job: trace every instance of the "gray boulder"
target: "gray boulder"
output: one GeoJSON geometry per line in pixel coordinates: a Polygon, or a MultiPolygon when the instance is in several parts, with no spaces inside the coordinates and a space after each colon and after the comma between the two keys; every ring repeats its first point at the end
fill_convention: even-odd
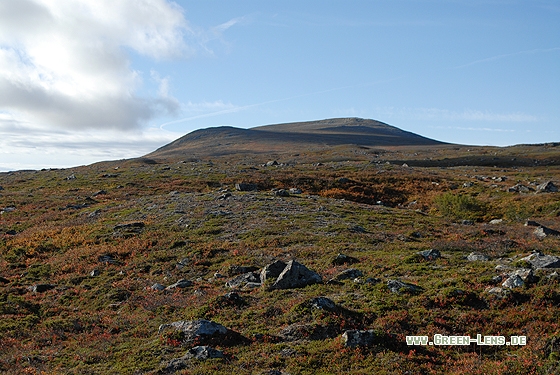
{"type": "Polygon", "coordinates": [[[330,299],[325,297],[317,297],[310,300],[309,303],[312,308],[325,310],[326,311],[333,312],[337,310],[336,304],[330,299]]]}
{"type": "Polygon", "coordinates": [[[42,293],[55,288],[57,286],[50,284],[38,284],[28,287],[28,290],[35,293],[42,293]]]}
{"type": "Polygon", "coordinates": [[[165,290],[165,286],[159,283],[157,283],[153,284],[150,288],[152,290],[156,291],[160,291],[165,290]]]}
{"type": "Polygon", "coordinates": [[[401,293],[402,291],[410,293],[418,293],[420,292],[424,289],[420,287],[419,286],[403,282],[399,280],[390,280],[386,283],[390,291],[394,293],[401,293]]]}
{"type": "Polygon", "coordinates": [[[343,342],[345,347],[370,346],[374,344],[377,338],[377,336],[373,330],[346,330],[342,335],[343,342]]]}
{"type": "Polygon", "coordinates": [[[435,260],[441,257],[441,253],[437,250],[435,249],[428,249],[430,250],[426,250],[418,252],[417,254],[423,257],[425,260],[430,261],[435,260]]]}
{"type": "Polygon", "coordinates": [[[547,193],[558,192],[558,188],[552,181],[548,181],[544,183],[537,186],[536,191],[536,193],[547,193]]]}
{"type": "Polygon", "coordinates": [[[488,261],[489,259],[489,257],[483,254],[472,252],[467,256],[467,260],[472,262],[473,261],[488,261]]]}
{"type": "Polygon", "coordinates": [[[330,280],[328,281],[340,281],[350,279],[355,279],[363,276],[363,272],[357,269],[352,268],[343,271],[338,274],[330,280]]]}
{"type": "Polygon", "coordinates": [[[560,236],[560,232],[546,227],[541,225],[535,229],[534,233],[537,237],[541,239],[545,238],[549,236],[560,236]]]}
{"type": "Polygon", "coordinates": [[[188,359],[192,359],[205,360],[215,358],[224,358],[224,355],[222,351],[213,348],[208,346],[195,346],[188,351],[183,358],[188,359]]]}
{"type": "Polygon", "coordinates": [[[248,273],[243,274],[236,277],[226,282],[225,285],[226,287],[234,289],[239,288],[245,287],[249,283],[261,285],[260,282],[260,275],[257,273],[252,272],[248,272],[248,273]]]}
{"type": "Polygon", "coordinates": [[[169,329],[177,331],[183,332],[185,340],[189,341],[201,337],[206,337],[218,335],[226,335],[228,331],[226,327],[214,322],[202,319],[198,320],[190,321],[179,321],[160,325],[158,332],[160,334],[169,329]]]}
{"type": "Polygon", "coordinates": [[[560,268],[560,257],[549,255],[545,255],[538,253],[534,253],[520,260],[529,262],[534,269],[549,268],[560,268]]]}
{"type": "Polygon", "coordinates": [[[285,262],[278,260],[276,260],[276,261],[264,267],[261,272],[260,277],[261,282],[264,283],[267,279],[271,279],[279,277],[283,270],[285,269],[287,264],[285,262]]]}
{"type": "Polygon", "coordinates": [[[168,290],[172,290],[177,288],[181,288],[180,289],[189,287],[193,285],[192,281],[182,279],[171,285],[164,289],[168,290]]]}
{"type": "Polygon", "coordinates": [[[522,278],[518,275],[512,275],[503,282],[502,285],[503,287],[511,289],[522,287],[526,284],[525,283],[522,278]]]}
{"type": "Polygon", "coordinates": [[[339,333],[332,327],[315,324],[314,323],[308,324],[295,323],[288,326],[282,330],[279,334],[280,338],[285,341],[314,340],[323,340],[329,338],[334,338],[339,333]]]}
{"type": "Polygon", "coordinates": [[[236,183],[235,186],[236,190],[241,191],[245,191],[243,192],[249,191],[253,191],[257,190],[257,185],[252,183],[236,183]]]}
{"type": "Polygon", "coordinates": [[[310,270],[307,267],[293,260],[288,263],[271,288],[274,289],[284,289],[299,288],[322,282],[321,276],[315,272],[310,270]]]}
{"type": "Polygon", "coordinates": [[[163,372],[168,374],[177,372],[188,367],[188,362],[194,359],[199,360],[205,360],[217,358],[224,358],[224,355],[222,351],[212,348],[208,346],[195,346],[187,351],[187,352],[183,357],[170,360],[166,365],[163,372]]]}
{"type": "Polygon", "coordinates": [[[358,259],[344,254],[339,254],[330,262],[334,265],[338,265],[349,264],[358,263],[359,261],[358,259]]]}

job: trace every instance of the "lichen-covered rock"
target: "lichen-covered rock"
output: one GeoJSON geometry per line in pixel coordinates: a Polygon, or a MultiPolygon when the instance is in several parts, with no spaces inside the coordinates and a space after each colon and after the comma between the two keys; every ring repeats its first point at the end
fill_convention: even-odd
{"type": "Polygon", "coordinates": [[[332,264],[335,265],[352,264],[357,263],[360,261],[358,259],[344,254],[339,254],[332,260],[332,264]]]}
{"type": "Polygon", "coordinates": [[[488,261],[489,259],[489,257],[483,254],[472,252],[467,256],[467,260],[472,262],[477,261],[488,261]]]}
{"type": "Polygon", "coordinates": [[[267,279],[271,279],[278,278],[282,272],[286,267],[287,264],[285,262],[278,260],[276,260],[276,261],[268,265],[263,268],[260,274],[260,279],[261,283],[264,283],[267,279]]]}
{"type": "Polygon", "coordinates": [[[257,283],[260,287],[260,275],[253,272],[249,272],[238,276],[226,282],[225,286],[229,288],[236,289],[245,287],[249,284],[253,285],[257,283]]]}
{"type": "Polygon", "coordinates": [[[403,282],[399,280],[389,280],[387,283],[388,288],[394,293],[408,292],[409,293],[418,293],[422,291],[423,289],[419,286],[403,282]]]}
{"type": "Polygon", "coordinates": [[[321,276],[315,272],[310,270],[307,267],[293,260],[288,263],[271,288],[274,289],[284,289],[299,288],[322,282],[321,276]]]}
{"type": "Polygon", "coordinates": [[[187,352],[183,357],[170,360],[166,365],[162,372],[168,374],[177,372],[188,367],[188,362],[194,359],[199,360],[204,360],[220,358],[224,358],[223,352],[208,346],[195,346],[187,351],[187,352]]]}
{"type": "Polygon", "coordinates": [[[348,269],[341,272],[331,279],[333,281],[339,281],[351,279],[355,279],[360,277],[363,276],[363,272],[357,269],[351,268],[352,269],[348,269]]]}
{"type": "Polygon", "coordinates": [[[161,334],[171,330],[179,334],[178,340],[179,339],[185,344],[196,342],[198,344],[208,344],[235,345],[248,342],[248,339],[240,334],[229,329],[220,324],[210,321],[202,319],[198,320],[188,321],[179,321],[160,325],[158,332],[161,334]]]}
{"type": "Polygon", "coordinates": [[[441,257],[441,253],[437,250],[435,249],[428,249],[430,250],[426,250],[418,252],[417,254],[423,257],[425,260],[430,261],[435,260],[441,257]]]}
{"type": "Polygon", "coordinates": [[[344,346],[348,347],[367,346],[371,346],[375,344],[377,336],[373,330],[346,330],[342,335],[344,346]]]}
{"type": "Polygon", "coordinates": [[[549,255],[545,255],[538,253],[534,253],[530,255],[521,259],[521,260],[529,263],[534,269],[547,268],[560,268],[560,257],[549,255]]]}
{"type": "Polygon", "coordinates": [[[522,287],[526,284],[525,283],[522,278],[518,275],[513,275],[509,277],[502,283],[503,287],[511,289],[522,287]]]}
{"type": "Polygon", "coordinates": [[[309,303],[311,307],[316,309],[320,309],[332,312],[336,311],[336,305],[331,299],[324,297],[317,297],[310,300],[309,303]]]}
{"type": "Polygon", "coordinates": [[[165,288],[167,290],[172,290],[178,288],[180,289],[189,287],[193,285],[192,281],[182,279],[176,282],[177,283],[172,284],[165,288]]]}
{"type": "Polygon", "coordinates": [[[551,181],[548,181],[544,183],[537,186],[536,192],[539,193],[547,193],[558,192],[559,190],[557,186],[551,181]]]}

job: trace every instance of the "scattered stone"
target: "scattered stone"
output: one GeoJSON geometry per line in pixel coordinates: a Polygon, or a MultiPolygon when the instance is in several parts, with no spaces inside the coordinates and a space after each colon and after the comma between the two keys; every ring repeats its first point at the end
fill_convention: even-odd
{"type": "Polygon", "coordinates": [[[537,222],[532,220],[526,220],[525,224],[523,225],[526,226],[533,226],[538,227],[542,225],[537,222]]]}
{"type": "Polygon", "coordinates": [[[277,260],[276,261],[268,265],[263,268],[260,274],[260,279],[262,284],[263,283],[264,284],[266,280],[276,278],[278,278],[287,265],[284,261],[277,260]]]}
{"type": "Polygon", "coordinates": [[[420,292],[424,289],[416,285],[403,282],[399,280],[390,280],[386,283],[391,292],[396,293],[406,292],[411,293],[418,293],[420,292]]]}
{"type": "Polygon", "coordinates": [[[340,281],[350,279],[355,279],[360,277],[363,276],[363,272],[357,269],[352,268],[343,271],[338,274],[329,281],[340,281]]]}
{"type": "Polygon", "coordinates": [[[503,221],[503,219],[494,219],[490,221],[489,224],[494,225],[501,224],[503,221]]]}
{"type": "Polygon", "coordinates": [[[96,269],[95,269],[91,271],[89,275],[92,277],[95,277],[100,275],[100,271],[96,269]]]}
{"type": "Polygon", "coordinates": [[[258,286],[261,286],[261,282],[260,275],[255,272],[249,272],[238,276],[226,282],[225,286],[229,288],[236,289],[244,287],[249,283],[258,283],[258,286]]]}
{"type": "Polygon", "coordinates": [[[12,212],[16,210],[16,207],[14,206],[10,206],[6,207],[1,210],[0,209],[0,214],[2,214],[12,212]]]}
{"type": "Polygon", "coordinates": [[[506,289],[499,287],[491,287],[493,288],[488,288],[486,291],[487,293],[492,295],[500,299],[506,298],[509,294],[511,292],[507,289],[506,289]]]}
{"type": "Polygon", "coordinates": [[[4,233],[7,235],[17,235],[17,232],[14,230],[9,230],[4,233]]]}
{"type": "Polygon", "coordinates": [[[359,261],[358,259],[344,254],[339,254],[330,262],[334,265],[336,265],[351,264],[358,263],[359,261]]]}
{"type": "Polygon", "coordinates": [[[342,335],[343,342],[345,347],[371,346],[376,342],[377,336],[373,330],[346,330],[342,335]]]}
{"type": "Polygon", "coordinates": [[[513,275],[506,279],[502,284],[503,287],[511,289],[522,287],[526,284],[525,283],[521,277],[517,275],[513,275]]]}
{"type": "Polygon", "coordinates": [[[95,192],[91,195],[94,197],[101,195],[105,195],[108,193],[104,190],[100,190],[95,192]]]}
{"type": "Polygon", "coordinates": [[[227,192],[223,194],[218,197],[217,200],[225,200],[233,195],[229,192],[227,192]]]}
{"type": "Polygon", "coordinates": [[[179,321],[168,324],[163,324],[159,326],[158,333],[160,334],[169,329],[173,329],[184,333],[184,339],[188,341],[191,340],[219,335],[226,335],[228,331],[226,327],[214,322],[202,319],[198,320],[188,321],[179,321]]]}
{"type": "Polygon", "coordinates": [[[98,257],[98,262],[102,263],[113,264],[117,264],[118,262],[113,256],[109,254],[105,254],[98,257]]]}
{"type": "Polygon", "coordinates": [[[222,351],[212,348],[208,346],[195,346],[189,350],[183,358],[189,359],[193,359],[204,360],[215,358],[224,358],[224,355],[222,351]]]}
{"type": "Polygon", "coordinates": [[[302,190],[298,188],[290,188],[289,191],[290,194],[302,194],[302,190]]]}
{"type": "Polygon", "coordinates": [[[241,191],[247,192],[248,191],[255,191],[257,190],[257,186],[256,184],[248,183],[236,183],[235,186],[236,190],[241,191]]]}
{"type": "Polygon", "coordinates": [[[560,257],[549,255],[543,255],[539,253],[534,253],[530,255],[519,260],[528,262],[534,269],[549,268],[560,268],[560,257]]]}
{"type": "Polygon", "coordinates": [[[229,292],[224,295],[217,298],[216,303],[219,305],[242,306],[246,305],[246,303],[244,299],[236,292],[229,292]]]}
{"type": "Polygon", "coordinates": [[[548,181],[544,183],[537,186],[536,191],[536,193],[549,193],[558,192],[558,188],[552,181],[548,181]]]}
{"type": "Polygon", "coordinates": [[[334,327],[324,326],[312,323],[308,324],[294,323],[283,329],[278,335],[285,341],[313,340],[322,340],[335,337],[337,333],[334,327]]]}
{"type": "Polygon", "coordinates": [[[533,191],[533,189],[524,185],[520,184],[517,184],[507,189],[508,193],[509,192],[528,193],[532,191],[533,191]]]}
{"type": "Polygon", "coordinates": [[[535,278],[532,269],[526,268],[521,268],[509,273],[509,277],[518,276],[526,283],[534,282],[535,278]]]}
{"type": "Polygon", "coordinates": [[[501,275],[497,275],[497,276],[492,277],[491,282],[491,284],[496,285],[502,282],[503,278],[501,275]]]}
{"type": "Polygon", "coordinates": [[[269,161],[264,165],[268,167],[273,166],[277,166],[280,164],[275,160],[271,161],[269,161]]]}
{"type": "Polygon", "coordinates": [[[490,258],[487,256],[483,254],[472,252],[467,256],[467,260],[472,262],[473,261],[488,261],[490,258]]]}
{"type": "Polygon", "coordinates": [[[283,189],[275,189],[277,190],[273,190],[274,195],[280,197],[289,197],[290,195],[290,194],[287,190],[283,189]]]}
{"type": "Polygon", "coordinates": [[[441,257],[441,254],[439,250],[433,249],[428,249],[430,250],[426,250],[422,251],[416,253],[421,256],[426,260],[429,261],[435,260],[441,257]]]}
{"type": "Polygon", "coordinates": [[[546,238],[548,236],[560,236],[560,232],[546,227],[541,225],[535,229],[534,234],[540,239],[546,238]]]}
{"type": "Polygon", "coordinates": [[[151,290],[158,291],[162,291],[166,289],[167,288],[163,285],[158,283],[153,284],[150,288],[151,290]]]}
{"type": "MultiPolygon", "coordinates": [[[[183,259],[177,262],[176,267],[177,269],[181,269],[188,265],[189,261],[188,257],[183,259]]],[[[186,243],[185,244],[186,246],[186,243]]]]}
{"type": "Polygon", "coordinates": [[[365,280],[366,285],[367,284],[377,284],[381,282],[381,279],[377,278],[374,278],[370,277],[365,280]]]}
{"type": "Polygon", "coordinates": [[[309,303],[312,308],[325,310],[331,312],[337,311],[336,310],[336,305],[333,301],[328,298],[324,297],[317,297],[310,300],[309,303]]]}
{"type": "Polygon", "coordinates": [[[72,174],[68,176],[64,179],[67,180],[75,180],[76,178],[75,174],[72,174]]]}
{"type": "Polygon", "coordinates": [[[274,289],[285,289],[298,288],[322,282],[321,276],[315,272],[310,270],[307,267],[293,260],[288,263],[271,288],[274,289]]]}
{"type": "Polygon", "coordinates": [[[234,276],[251,272],[254,272],[258,270],[258,268],[253,266],[245,266],[231,265],[227,270],[227,275],[230,276],[234,276]]]}
{"type": "Polygon", "coordinates": [[[205,360],[219,358],[224,358],[224,355],[222,351],[212,348],[208,346],[196,346],[188,350],[184,357],[172,359],[168,362],[162,372],[168,374],[177,372],[184,369],[188,367],[188,362],[194,359],[201,360],[205,360]]]}
{"type": "Polygon", "coordinates": [[[474,186],[474,182],[470,181],[469,182],[465,182],[463,185],[464,188],[469,188],[473,186],[474,186]]]}
{"type": "Polygon", "coordinates": [[[172,284],[165,288],[167,290],[172,290],[177,288],[181,288],[180,289],[189,287],[193,285],[192,281],[184,279],[180,279],[182,280],[178,280],[176,283],[172,284]]]}
{"type": "Polygon", "coordinates": [[[32,286],[31,286],[27,289],[30,291],[36,293],[42,293],[55,288],[57,286],[50,284],[37,284],[32,286]]]}

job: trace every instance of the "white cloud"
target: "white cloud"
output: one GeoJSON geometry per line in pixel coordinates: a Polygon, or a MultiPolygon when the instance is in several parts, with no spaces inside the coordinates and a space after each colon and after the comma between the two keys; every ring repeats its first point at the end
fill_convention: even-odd
{"type": "Polygon", "coordinates": [[[178,108],[178,102],[168,94],[166,78],[160,81],[160,96],[140,97],[137,92],[142,83],[139,73],[132,69],[127,51],[157,59],[185,56],[192,52],[185,42],[185,37],[192,33],[179,5],[162,0],[19,0],[0,2],[0,110],[7,112],[20,122],[69,129],[137,129],[159,113],[174,113],[178,108]]]}
{"type": "Polygon", "coordinates": [[[182,136],[182,134],[170,132],[159,128],[149,128],[122,136],[122,132],[115,130],[85,130],[78,132],[61,129],[57,130],[19,122],[8,115],[0,113],[0,158],[0,170],[35,169],[54,167],[67,167],[92,163],[98,161],[138,157],[150,152],[182,136]]]}

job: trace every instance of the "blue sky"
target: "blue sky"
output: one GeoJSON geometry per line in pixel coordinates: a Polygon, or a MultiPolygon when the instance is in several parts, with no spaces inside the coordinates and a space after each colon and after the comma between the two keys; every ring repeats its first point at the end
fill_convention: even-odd
{"type": "Polygon", "coordinates": [[[75,166],[99,161],[141,156],[195,129],[224,125],[247,128],[259,125],[340,117],[359,117],[375,119],[431,138],[454,143],[478,145],[504,145],[560,141],[560,4],[556,1],[474,0],[262,1],[72,0],[8,0],[0,3],[0,170],[75,166]]]}

